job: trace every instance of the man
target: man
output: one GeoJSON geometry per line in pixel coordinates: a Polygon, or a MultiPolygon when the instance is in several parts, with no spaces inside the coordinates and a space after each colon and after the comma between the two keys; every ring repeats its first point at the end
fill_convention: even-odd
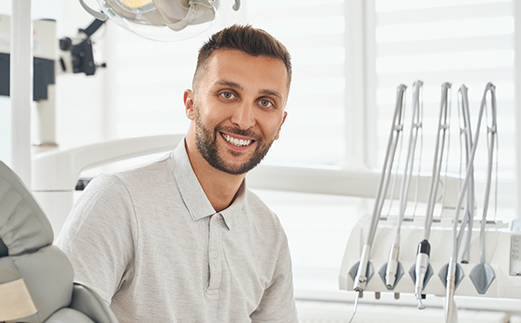
{"type": "Polygon", "coordinates": [[[71,260],[75,273],[75,280],[92,288],[109,304],[121,322],[297,322],[294,300],[290,256],[285,234],[277,218],[245,185],[245,174],[259,163],[277,137],[286,117],[285,106],[288,96],[291,77],[291,66],[289,54],[283,45],[266,32],[247,26],[234,25],[214,35],[200,50],[192,88],[184,93],[185,111],[191,123],[186,139],[168,156],[139,168],[111,175],[101,175],[90,183],[73,209],[57,242],[71,260]]]}

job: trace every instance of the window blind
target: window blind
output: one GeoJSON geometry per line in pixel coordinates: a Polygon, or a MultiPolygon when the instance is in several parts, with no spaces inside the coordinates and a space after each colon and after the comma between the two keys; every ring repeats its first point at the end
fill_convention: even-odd
{"type": "MultiPolygon", "coordinates": [[[[446,82],[452,83],[452,139],[458,139],[457,91],[463,83],[468,87],[471,113],[474,117],[472,125],[475,131],[477,114],[486,83],[491,82],[496,86],[498,113],[498,130],[500,149],[500,177],[504,180],[513,179],[514,163],[514,91],[514,58],[513,41],[514,21],[511,1],[460,0],[456,1],[414,1],[400,0],[386,1],[376,0],[376,82],[379,161],[383,161],[383,155],[394,107],[395,90],[397,85],[402,83],[411,87],[413,82],[418,79],[424,81],[424,160],[432,166],[432,153],[427,147],[433,147],[436,133],[441,95],[441,83],[446,82]]],[[[480,145],[476,159],[476,175],[483,179],[483,171],[486,167],[486,154],[485,135],[480,135],[480,145]]],[[[450,153],[455,160],[459,158],[459,147],[452,145],[450,153]]],[[[450,165],[458,166],[459,162],[450,160],[450,165]]],[[[409,119],[405,119],[407,127],[409,119]]]]}
{"type": "MultiPolygon", "coordinates": [[[[421,79],[424,83],[424,121],[423,125],[424,137],[422,161],[422,172],[431,172],[439,113],[442,82],[452,83],[451,126],[451,138],[448,165],[449,173],[458,174],[460,167],[459,127],[457,93],[460,86],[464,83],[469,89],[470,112],[472,117],[472,130],[475,131],[481,99],[487,82],[491,82],[496,86],[499,148],[498,161],[498,177],[501,183],[499,189],[507,193],[514,189],[515,170],[514,47],[514,21],[512,0],[459,0],[449,1],[375,0],[375,29],[374,42],[376,79],[375,90],[377,101],[376,113],[377,131],[377,164],[382,165],[394,108],[396,88],[399,84],[408,85],[411,92],[413,82],[421,79]]],[[[475,176],[478,181],[484,182],[487,165],[486,125],[482,123],[475,163],[475,176]]],[[[408,93],[406,125],[409,130],[412,102],[411,93],[408,93]]],[[[502,205],[514,206],[514,201],[505,198],[502,205]]],[[[510,193],[499,196],[512,197],[510,193]]]]}
{"type": "Polygon", "coordinates": [[[294,74],[287,106],[288,116],[281,132],[281,139],[274,144],[266,159],[266,163],[272,163],[303,166],[307,165],[338,166],[344,164],[345,148],[344,130],[345,108],[345,64],[346,56],[344,35],[345,31],[344,3],[338,0],[316,1],[287,1],[268,0],[264,1],[248,1],[245,5],[246,21],[256,27],[266,30],[285,44],[292,56],[294,74]]]}

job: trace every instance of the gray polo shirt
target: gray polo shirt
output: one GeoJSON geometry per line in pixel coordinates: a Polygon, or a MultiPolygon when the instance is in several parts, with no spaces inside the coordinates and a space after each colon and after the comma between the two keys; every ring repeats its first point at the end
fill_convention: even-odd
{"type": "Polygon", "coordinates": [[[97,291],[110,305],[120,322],[297,322],[294,300],[290,257],[286,236],[276,215],[254,194],[242,184],[232,205],[219,213],[215,212],[192,170],[183,141],[173,152],[161,159],[141,167],[115,174],[100,175],[89,184],[71,212],[56,242],[71,260],[75,274],[75,280],[97,291]]]}

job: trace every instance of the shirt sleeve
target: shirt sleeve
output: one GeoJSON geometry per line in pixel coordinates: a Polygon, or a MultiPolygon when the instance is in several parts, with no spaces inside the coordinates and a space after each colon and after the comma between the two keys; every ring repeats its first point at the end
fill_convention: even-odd
{"type": "Polygon", "coordinates": [[[58,238],[56,243],[69,258],[74,270],[74,280],[96,291],[109,305],[113,296],[127,279],[131,279],[133,268],[132,263],[135,247],[134,243],[135,231],[135,213],[132,201],[126,188],[120,180],[114,175],[102,175],[91,181],[70,213],[58,238]]]}
{"type": "Polygon", "coordinates": [[[265,291],[261,301],[256,311],[251,315],[252,323],[298,323],[293,291],[293,282],[290,253],[286,236],[282,231],[283,238],[280,247],[277,261],[272,281],[265,291]]]}

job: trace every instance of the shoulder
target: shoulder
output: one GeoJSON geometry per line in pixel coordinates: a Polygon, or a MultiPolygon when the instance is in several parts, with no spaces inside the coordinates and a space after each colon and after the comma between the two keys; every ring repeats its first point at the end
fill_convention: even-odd
{"type": "Polygon", "coordinates": [[[282,225],[277,214],[268,207],[260,197],[247,188],[244,206],[244,212],[248,214],[248,218],[253,224],[262,236],[263,237],[271,237],[271,242],[280,246],[285,244],[287,239],[282,225]]]}
{"type": "Polygon", "coordinates": [[[161,189],[162,186],[161,181],[166,181],[165,172],[168,172],[168,167],[163,165],[169,158],[165,157],[138,167],[114,173],[102,173],[91,180],[76,202],[68,218],[77,220],[82,224],[87,221],[118,222],[123,222],[134,221],[136,202],[155,194],[152,188],[161,189]]]}
{"type": "Polygon", "coordinates": [[[82,194],[90,198],[96,198],[104,196],[111,196],[115,194],[121,197],[126,195],[131,196],[144,192],[156,189],[160,189],[166,185],[171,185],[173,178],[168,164],[170,159],[168,155],[159,159],[128,169],[116,172],[106,173],[99,174],[90,181],[82,194]]]}
{"type": "Polygon", "coordinates": [[[120,225],[131,222],[134,208],[132,199],[126,187],[116,175],[112,174],[101,174],[94,178],[87,186],[75,203],[64,224],[62,233],[67,232],[73,236],[77,234],[81,231],[98,232],[101,226],[111,227],[120,225]]]}
{"type": "Polygon", "coordinates": [[[157,181],[168,176],[171,173],[170,168],[170,164],[172,163],[170,154],[144,164],[128,169],[121,171],[109,174],[111,176],[119,181],[123,184],[128,185],[137,184],[142,185],[150,183],[157,183],[157,181]]]}
{"type": "Polygon", "coordinates": [[[255,217],[260,218],[264,221],[267,221],[275,225],[280,225],[279,219],[275,213],[263,202],[261,198],[252,191],[247,188],[246,193],[244,207],[247,208],[247,212],[254,214],[255,217]]]}

